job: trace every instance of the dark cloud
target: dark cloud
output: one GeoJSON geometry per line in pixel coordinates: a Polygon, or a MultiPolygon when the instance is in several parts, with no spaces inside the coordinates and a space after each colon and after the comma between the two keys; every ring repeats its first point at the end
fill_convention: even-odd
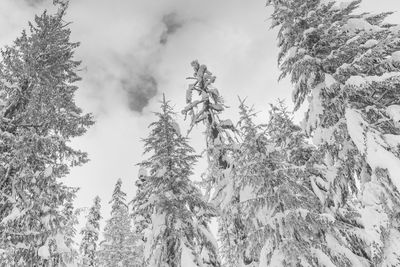
{"type": "Polygon", "coordinates": [[[149,102],[157,93],[158,89],[158,85],[156,79],[149,73],[139,75],[135,80],[130,80],[126,79],[121,81],[122,87],[126,92],[128,99],[127,98],[129,107],[132,111],[138,112],[142,112],[143,108],[147,106],[149,102]]]}
{"type": "Polygon", "coordinates": [[[162,34],[160,38],[160,42],[163,46],[164,45],[168,42],[168,37],[173,34],[179,29],[184,26],[184,24],[183,20],[179,19],[178,15],[174,12],[163,16],[162,21],[162,22],[165,26],[165,30],[162,34]]]}

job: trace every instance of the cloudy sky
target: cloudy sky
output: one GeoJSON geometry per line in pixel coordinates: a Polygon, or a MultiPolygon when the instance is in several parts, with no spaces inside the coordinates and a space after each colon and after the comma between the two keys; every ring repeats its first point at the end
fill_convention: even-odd
{"type": "MultiPolygon", "coordinates": [[[[290,106],[291,87],[288,81],[278,82],[276,31],[270,29],[269,17],[271,10],[265,7],[265,0],[166,0],[156,1],[134,0],[71,0],[66,20],[71,22],[72,40],[82,42],[75,55],[83,61],[82,80],[77,97],[78,104],[87,112],[93,113],[97,122],[84,136],[73,141],[73,146],[88,152],[91,161],[83,167],[75,168],[65,180],[67,184],[80,187],[76,207],[90,206],[93,198],[99,194],[104,204],[110,200],[114,184],[118,178],[122,178],[129,201],[134,195],[134,183],[139,169],[134,165],[141,161],[143,148],[140,139],[147,136],[147,126],[154,118],[152,111],[157,111],[163,92],[179,112],[185,104],[184,97],[188,82],[185,78],[193,74],[189,63],[196,58],[217,76],[217,86],[231,109],[225,113],[225,118],[237,119],[237,96],[247,97],[247,102],[260,111],[260,120],[265,119],[268,105],[278,98],[286,98],[290,106]]],[[[0,0],[0,46],[10,44],[33,17],[46,9],[54,11],[50,0],[0,0]]],[[[400,0],[364,0],[362,10],[375,12],[400,10],[400,0]]],[[[200,152],[203,146],[202,127],[198,127],[192,134],[192,145],[200,152]]],[[[390,21],[400,23],[400,14],[391,15],[390,21]]],[[[104,217],[108,217],[110,207],[104,206],[104,217]]],[[[179,118],[184,132],[188,123],[179,118]]],[[[299,119],[304,115],[300,111],[295,117],[299,119]]]]}

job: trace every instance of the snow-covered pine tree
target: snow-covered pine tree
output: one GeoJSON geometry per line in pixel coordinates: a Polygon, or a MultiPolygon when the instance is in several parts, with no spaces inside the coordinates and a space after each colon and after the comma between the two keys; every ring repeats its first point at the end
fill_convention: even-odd
{"type": "Polygon", "coordinates": [[[99,255],[99,266],[109,267],[128,266],[136,267],[140,266],[140,256],[135,249],[135,237],[131,228],[131,220],[126,202],[126,193],[121,190],[122,182],[119,178],[115,186],[110,204],[112,204],[111,217],[107,222],[103,231],[104,239],[101,243],[98,255],[99,255]]]}
{"type": "Polygon", "coordinates": [[[239,123],[243,141],[238,156],[235,161],[236,166],[235,173],[240,192],[240,207],[242,219],[246,227],[247,237],[245,244],[245,259],[249,266],[324,266],[329,262],[338,266],[353,266],[343,254],[345,250],[345,242],[337,238],[343,230],[343,226],[337,223],[329,213],[322,213],[323,207],[318,198],[313,192],[310,180],[312,168],[310,161],[315,150],[306,140],[305,135],[301,132],[301,128],[295,125],[282,102],[277,105],[271,105],[270,118],[266,125],[257,125],[252,121],[253,112],[242,102],[240,106],[241,116],[239,123]],[[335,242],[338,247],[342,249],[342,254],[327,247],[327,235],[330,242],[335,242]]]}
{"type": "Polygon", "coordinates": [[[64,236],[65,244],[66,247],[65,252],[58,254],[59,258],[59,266],[68,266],[72,265],[77,264],[79,256],[78,248],[79,244],[76,243],[75,239],[77,232],[76,228],[79,223],[78,218],[83,209],[75,209],[72,202],[67,202],[64,206],[62,213],[65,219],[62,228],[62,232],[64,236]]]}
{"type": "MultiPolygon", "coordinates": [[[[151,215],[147,209],[138,209],[143,206],[148,199],[142,199],[135,197],[130,203],[132,206],[132,211],[131,216],[132,220],[134,237],[136,238],[136,250],[138,253],[138,260],[142,266],[145,264],[144,251],[144,245],[146,240],[144,235],[146,230],[151,223],[151,215]]],[[[143,190],[145,189],[147,177],[148,177],[146,169],[140,167],[138,177],[135,183],[136,189],[136,196],[142,195],[144,194],[143,190]]]]}
{"type": "Polygon", "coordinates": [[[195,187],[189,178],[193,173],[193,167],[198,157],[188,143],[187,138],[181,135],[178,125],[174,119],[174,112],[164,97],[161,107],[162,111],[157,114],[158,120],[150,124],[151,131],[148,138],[144,139],[145,153],[151,153],[150,158],[138,164],[149,172],[134,200],[134,213],[150,215],[151,221],[144,234],[146,243],[144,253],[147,267],[189,267],[200,266],[211,267],[220,266],[217,254],[217,245],[208,227],[210,218],[215,212],[213,208],[205,202],[199,189],[195,187]]]}
{"type": "Polygon", "coordinates": [[[98,266],[97,248],[99,236],[100,227],[101,213],[100,215],[101,203],[100,205],[101,200],[97,195],[94,200],[94,203],[86,217],[86,222],[85,226],[81,230],[82,240],[80,246],[80,255],[81,257],[80,262],[80,266],[84,267],[89,266],[98,266]]]}
{"type": "Polygon", "coordinates": [[[63,20],[67,5],[65,2],[54,16],[46,12],[36,17],[34,23],[30,23],[30,32],[23,31],[21,36],[10,46],[1,51],[0,73],[0,249],[6,249],[13,260],[21,265],[32,266],[46,266],[50,258],[49,245],[57,243],[55,247],[66,248],[59,235],[63,220],[62,206],[70,201],[75,195],[75,190],[60,183],[60,178],[68,174],[71,166],[81,165],[87,161],[87,154],[68,146],[71,138],[84,134],[88,126],[93,123],[91,115],[83,115],[81,109],[75,105],[74,94],[78,87],[73,84],[81,78],[76,73],[81,62],[74,60],[74,51],[80,44],[69,42],[70,30],[63,20]]]}
{"type": "Polygon", "coordinates": [[[194,83],[189,85],[186,94],[186,101],[187,105],[182,112],[185,116],[189,115],[191,119],[190,124],[191,128],[200,123],[204,123],[206,127],[205,135],[206,139],[206,147],[208,163],[208,168],[206,173],[203,177],[202,184],[206,191],[209,201],[216,207],[218,207],[218,230],[219,240],[221,244],[220,249],[220,253],[224,264],[231,266],[240,266],[243,262],[242,254],[238,253],[241,249],[242,242],[246,237],[240,217],[236,209],[239,198],[234,189],[236,187],[233,174],[234,165],[232,160],[236,145],[235,136],[235,128],[231,120],[224,120],[220,119],[220,114],[225,108],[223,100],[218,91],[213,85],[215,78],[205,65],[200,65],[197,60],[191,63],[194,70],[194,75],[188,79],[195,79],[194,83]],[[193,99],[193,94],[197,92],[200,99],[193,99]]]}
{"type": "Polygon", "coordinates": [[[273,6],[273,26],[279,26],[279,45],[281,49],[279,61],[283,77],[289,74],[294,85],[293,99],[297,108],[308,98],[308,109],[304,122],[304,128],[313,138],[320,151],[319,161],[325,170],[324,174],[315,176],[312,180],[313,189],[327,209],[331,211],[335,218],[349,225],[349,230],[343,233],[350,242],[352,254],[367,260],[363,265],[384,266],[395,266],[400,264],[400,249],[399,214],[400,162],[399,155],[400,134],[399,115],[400,93],[398,89],[400,74],[399,50],[400,50],[399,28],[394,25],[385,24],[384,20],[390,13],[372,15],[368,13],[354,14],[360,0],[341,3],[324,0],[289,1],[267,0],[268,4],[273,6]]]}

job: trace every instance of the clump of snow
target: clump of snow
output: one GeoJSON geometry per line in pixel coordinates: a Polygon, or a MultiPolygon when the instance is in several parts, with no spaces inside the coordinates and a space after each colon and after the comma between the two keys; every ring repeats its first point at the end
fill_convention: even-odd
{"type": "Polygon", "coordinates": [[[43,176],[46,178],[50,177],[52,175],[53,171],[53,170],[52,166],[48,166],[43,173],[43,176]]]}
{"type": "Polygon", "coordinates": [[[63,234],[59,233],[54,237],[55,242],[57,246],[57,250],[60,252],[70,252],[70,250],[65,243],[65,238],[63,234]]]}
{"type": "Polygon", "coordinates": [[[163,168],[158,169],[155,175],[155,176],[160,177],[164,176],[167,171],[167,167],[165,166],[161,167],[163,168]]]}
{"type": "Polygon", "coordinates": [[[181,134],[181,132],[179,124],[175,122],[171,122],[171,124],[174,130],[177,134],[178,135],[180,136],[181,134]]]}
{"type": "Polygon", "coordinates": [[[138,175],[139,177],[143,176],[147,176],[147,170],[144,168],[140,168],[139,171],[138,175]]]}
{"type": "Polygon", "coordinates": [[[253,198],[253,188],[251,186],[247,185],[243,187],[240,191],[240,202],[244,202],[253,198]]]}
{"type": "Polygon", "coordinates": [[[233,122],[229,119],[225,120],[224,120],[220,122],[220,126],[223,128],[232,128],[234,127],[233,122]]]}
{"type": "Polygon", "coordinates": [[[47,242],[45,244],[38,249],[38,253],[39,257],[43,258],[44,259],[48,259],[50,256],[49,248],[47,242]]]}
{"type": "Polygon", "coordinates": [[[286,58],[287,60],[292,58],[296,56],[298,53],[297,54],[298,48],[297,46],[293,46],[287,51],[286,56],[286,58]]]}
{"type": "Polygon", "coordinates": [[[394,121],[395,125],[395,126],[400,127],[400,105],[392,105],[386,108],[386,112],[393,121],[394,121]]]}
{"type": "Polygon", "coordinates": [[[373,25],[372,25],[365,20],[366,19],[356,18],[351,18],[353,19],[349,19],[345,25],[343,26],[344,30],[346,30],[352,33],[354,33],[358,31],[379,31],[381,28],[377,26],[373,25]]]}
{"type": "Polygon", "coordinates": [[[328,88],[337,83],[336,79],[331,75],[329,74],[325,74],[325,86],[328,87],[328,88]]]}
{"type": "Polygon", "coordinates": [[[374,39],[371,39],[369,40],[362,45],[362,47],[367,48],[371,48],[375,46],[379,43],[378,41],[374,39]]]}

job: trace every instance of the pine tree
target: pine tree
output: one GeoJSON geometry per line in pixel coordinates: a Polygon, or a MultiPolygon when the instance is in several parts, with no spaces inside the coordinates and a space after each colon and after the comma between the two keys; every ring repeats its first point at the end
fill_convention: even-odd
{"type": "MultiPolygon", "coordinates": [[[[146,229],[148,228],[151,223],[151,214],[148,213],[146,209],[137,210],[137,209],[146,203],[147,199],[140,199],[136,197],[129,203],[131,204],[133,209],[131,215],[133,226],[133,233],[136,240],[135,246],[138,253],[138,261],[142,267],[145,263],[144,250],[144,246],[146,239],[144,234],[146,229]]],[[[143,190],[145,190],[146,182],[148,177],[146,169],[140,167],[138,175],[138,178],[135,183],[137,189],[136,196],[143,195],[144,194],[143,190]]]]}
{"type": "Polygon", "coordinates": [[[231,120],[223,120],[219,117],[225,106],[218,90],[213,85],[216,79],[205,65],[200,65],[196,60],[191,63],[194,70],[194,75],[189,79],[195,79],[194,83],[189,85],[186,94],[186,99],[187,105],[182,112],[186,117],[188,114],[191,118],[190,125],[192,127],[200,123],[204,123],[206,128],[205,134],[207,151],[208,167],[206,175],[203,178],[202,184],[206,191],[208,198],[215,207],[218,207],[218,230],[219,240],[221,244],[220,251],[224,264],[231,266],[239,266],[243,263],[243,259],[239,253],[241,241],[246,238],[246,234],[243,230],[243,226],[237,211],[232,209],[240,201],[238,195],[234,193],[235,182],[233,174],[234,166],[232,160],[236,145],[235,137],[236,131],[231,120]],[[193,92],[198,92],[199,99],[193,100],[193,92]]]}
{"type": "Polygon", "coordinates": [[[305,140],[305,136],[301,133],[300,128],[294,124],[282,102],[276,106],[271,104],[270,119],[266,125],[256,125],[252,119],[254,112],[242,102],[240,106],[241,118],[239,122],[242,141],[239,154],[235,160],[237,181],[240,198],[240,210],[247,234],[243,253],[246,260],[247,266],[321,266],[326,263],[323,258],[330,258],[341,266],[350,266],[340,254],[336,254],[328,249],[324,237],[329,234],[335,236],[341,229],[339,225],[335,225],[330,215],[321,213],[322,206],[317,197],[312,191],[309,178],[310,176],[308,164],[314,149],[305,140]]]}
{"type": "Polygon", "coordinates": [[[151,131],[149,137],[144,139],[145,153],[152,153],[150,158],[138,164],[149,172],[134,200],[134,213],[141,214],[146,214],[150,216],[150,224],[145,231],[145,252],[146,266],[156,267],[169,266],[183,267],[200,266],[220,266],[216,252],[217,246],[208,227],[209,219],[216,212],[203,199],[201,193],[193,184],[188,177],[193,174],[192,168],[198,157],[194,153],[193,148],[188,145],[187,138],[182,136],[178,125],[173,118],[174,114],[172,109],[164,97],[161,107],[162,111],[157,114],[158,120],[150,124],[151,131]]]}
{"type": "Polygon", "coordinates": [[[116,183],[110,204],[112,204],[111,218],[106,223],[103,234],[105,239],[100,244],[99,258],[100,266],[114,267],[115,266],[141,266],[139,261],[140,257],[135,249],[135,237],[131,228],[131,219],[129,215],[128,207],[125,202],[126,194],[121,190],[122,180],[118,179],[117,183],[116,183]]]}
{"type": "Polygon", "coordinates": [[[47,266],[51,260],[51,254],[64,252],[53,249],[66,247],[60,236],[64,218],[61,212],[64,205],[72,200],[76,191],[62,184],[59,179],[68,174],[71,166],[81,165],[87,161],[87,154],[71,148],[68,143],[74,137],[82,135],[93,122],[90,114],[83,115],[81,109],[74,103],[74,93],[79,88],[73,84],[81,78],[76,73],[80,63],[74,60],[74,51],[80,44],[69,42],[70,31],[67,24],[63,20],[67,5],[65,2],[60,7],[57,14],[51,15],[46,12],[35,18],[35,22],[30,25],[30,32],[23,31],[21,36],[11,45],[2,50],[0,65],[0,216],[0,249],[7,250],[14,263],[30,266],[47,266]]]}
{"type": "Polygon", "coordinates": [[[349,230],[343,233],[351,245],[349,248],[352,254],[362,259],[363,265],[386,266],[394,266],[400,264],[400,256],[398,250],[400,246],[399,217],[400,184],[398,176],[400,163],[399,156],[399,94],[398,89],[400,64],[398,58],[400,47],[398,26],[383,23],[389,13],[373,15],[367,13],[355,14],[355,10],[361,1],[353,1],[339,4],[332,1],[309,0],[305,1],[291,1],[267,0],[274,7],[273,26],[280,26],[279,35],[281,78],[289,74],[295,86],[293,96],[296,108],[302,104],[308,95],[309,104],[303,126],[319,148],[319,157],[316,161],[323,165],[324,173],[315,176],[312,180],[313,189],[325,207],[340,221],[349,225],[349,230]]]}
{"type": "Polygon", "coordinates": [[[78,217],[79,217],[83,209],[75,209],[72,202],[65,203],[65,205],[62,213],[65,219],[65,222],[62,227],[62,231],[64,235],[64,241],[66,248],[64,253],[59,253],[59,266],[67,266],[71,265],[76,264],[79,257],[79,253],[77,249],[78,245],[75,240],[77,231],[76,227],[79,223],[78,217]]]}
{"type": "Polygon", "coordinates": [[[94,200],[94,204],[90,209],[88,214],[86,217],[86,224],[81,231],[82,239],[80,246],[81,262],[81,267],[92,266],[98,266],[97,251],[97,245],[99,237],[100,222],[101,218],[100,209],[101,209],[100,202],[101,200],[97,195],[94,200]]]}

